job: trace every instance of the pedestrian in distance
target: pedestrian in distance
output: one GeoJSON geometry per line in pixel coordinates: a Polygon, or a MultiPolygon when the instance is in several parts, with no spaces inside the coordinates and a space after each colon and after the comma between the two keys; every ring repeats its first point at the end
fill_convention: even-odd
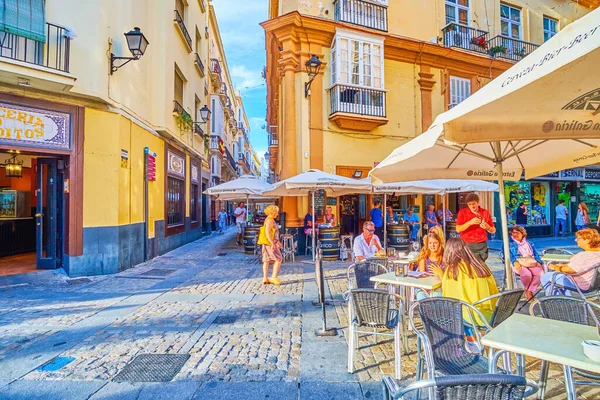
{"type": "Polygon", "coordinates": [[[528,212],[526,206],[524,202],[520,202],[518,209],[516,211],[516,224],[522,226],[526,226],[527,224],[527,218],[528,212]]]}
{"type": "Polygon", "coordinates": [[[381,200],[375,200],[373,208],[370,211],[370,218],[374,225],[375,229],[375,234],[381,242],[383,239],[383,212],[381,208],[381,200]]]}
{"type": "Polygon", "coordinates": [[[578,206],[578,209],[575,222],[578,231],[586,228],[586,225],[590,223],[589,211],[588,208],[584,202],[580,202],[578,206]]]}
{"type": "Polygon", "coordinates": [[[567,221],[568,210],[565,205],[565,201],[561,199],[558,204],[555,208],[555,232],[554,237],[558,237],[559,229],[562,233],[562,238],[566,237],[566,233],[567,221]]]}
{"type": "Polygon", "coordinates": [[[237,231],[238,232],[237,236],[237,240],[236,244],[239,246],[241,243],[242,232],[245,227],[246,223],[247,212],[244,203],[240,202],[238,206],[234,211],[234,215],[236,219],[237,231]]]}
{"type": "Polygon", "coordinates": [[[274,205],[270,205],[265,210],[266,218],[263,225],[260,229],[257,244],[262,245],[263,277],[263,284],[271,284],[280,285],[280,280],[278,279],[278,275],[282,261],[282,257],[281,250],[282,246],[279,240],[279,231],[275,222],[275,218],[279,215],[279,208],[274,205]],[[273,272],[271,277],[268,276],[270,262],[273,262],[273,272]]]}
{"type": "Polygon", "coordinates": [[[219,233],[222,234],[223,234],[223,230],[226,229],[227,218],[228,216],[227,211],[226,213],[225,208],[221,208],[220,212],[218,213],[219,225],[219,233]]]}

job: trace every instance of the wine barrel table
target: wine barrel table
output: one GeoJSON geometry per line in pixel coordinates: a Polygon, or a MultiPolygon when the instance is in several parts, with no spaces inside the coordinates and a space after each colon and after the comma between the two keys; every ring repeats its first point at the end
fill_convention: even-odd
{"type": "Polygon", "coordinates": [[[398,252],[410,252],[409,231],[409,226],[401,224],[388,224],[387,229],[388,247],[394,248],[398,252]]]}
{"type": "Polygon", "coordinates": [[[242,240],[244,247],[245,254],[254,255],[255,241],[259,233],[260,227],[259,225],[247,225],[244,229],[242,240]]]}
{"type": "Polygon", "coordinates": [[[456,231],[456,221],[447,221],[446,224],[446,239],[451,238],[459,238],[460,234],[456,231]]]}
{"type": "Polygon", "coordinates": [[[323,260],[338,260],[340,255],[340,227],[333,227],[329,228],[323,227],[319,227],[318,238],[320,242],[320,247],[322,252],[322,256],[323,260]]]}

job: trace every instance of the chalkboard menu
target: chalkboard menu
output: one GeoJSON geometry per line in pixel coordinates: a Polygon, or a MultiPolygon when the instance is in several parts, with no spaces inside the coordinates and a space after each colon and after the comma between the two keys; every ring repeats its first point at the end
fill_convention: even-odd
{"type": "Polygon", "coordinates": [[[318,216],[323,216],[324,214],[325,202],[325,191],[323,190],[319,190],[315,192],[315,198],[314,202],[315,206],[315,215],[318,216]]]}
{"type": "Polygon", "coordinates": [[[337,204],[337,198],[333,197],[328,197],[326,200],[327,207],[328,206],[336,206],[337,204]]]}

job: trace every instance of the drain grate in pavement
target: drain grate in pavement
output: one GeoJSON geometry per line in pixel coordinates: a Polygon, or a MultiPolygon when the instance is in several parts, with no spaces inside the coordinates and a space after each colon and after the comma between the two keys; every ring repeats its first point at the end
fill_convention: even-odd
{"type": "Polygon", "coordinates": [[[236,316],[218,316],[214,321],[215,324],[232,324],[236,322],[237,318],[236,316]]]}
{"type": "Polygon", "coordinates": [[[218,253],[217,256],[223,256],[227,255],[227,253],[218,253]]]}
{"type": "Polygon", "coordinates": [[[51,372],[56,371],[60,369],[76,359],[73,357],[64,356],[56,357],[48,362],[36,369],[39,371],[47,371],[51,372]]]}
{"type": "Polygon", "coordinates": [[[168,276],[178,270],[174,269],[164,269],[156,268],[147,271],[143,273],[139,274],[139,276],[161,276],[159,277],[168,276]]]}
{"type": "Polygon", "coordinates": [[[92,282],[91,281],[91,279],[87,278],[78,278],[74,279],[71,279],[67,280],[67,284],[72,285],[83,284],[92,282]]]}
{"type": "Polygon", "coordinates": [[[176,376],[190,356],[189,354],[139,354],[112,380],[116,382],[169,382],[176,376]]]}

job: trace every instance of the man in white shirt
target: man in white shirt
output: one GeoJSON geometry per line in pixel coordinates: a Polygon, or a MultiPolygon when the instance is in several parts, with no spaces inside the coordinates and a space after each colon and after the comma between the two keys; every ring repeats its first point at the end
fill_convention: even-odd
{"type": "Polygon", "coordinates": [[[243,202],[240,202],[238,206],[239,207],[235,209],[234,214],[236,221],[238,235],[237,236],[237,245],[241,245],[241,243],[242,231],[246,224],[246,222],[247,212],[243,202]]]}
{"type": "Polygon", "coordinates": [[[363,225],[363,233],[357,237],[354,241],[353,248],[354,254],[358,261],[362,261],[370,257],[374,257],[376,252],[383,249],[380,242],[378,237],[374,235],[375,231],[375,227],[373,221],[365,221],[363,225]]]}

